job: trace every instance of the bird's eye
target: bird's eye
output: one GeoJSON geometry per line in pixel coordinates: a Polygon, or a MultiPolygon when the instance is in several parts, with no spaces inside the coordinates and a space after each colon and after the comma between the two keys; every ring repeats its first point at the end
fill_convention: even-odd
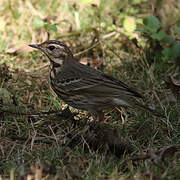
{"type": "Polygon", "coordinates": [[[48,49],[52,51],[53,50],[55,49],[55,46],[50,45],[49,47],[48,45],[48,49]]]}

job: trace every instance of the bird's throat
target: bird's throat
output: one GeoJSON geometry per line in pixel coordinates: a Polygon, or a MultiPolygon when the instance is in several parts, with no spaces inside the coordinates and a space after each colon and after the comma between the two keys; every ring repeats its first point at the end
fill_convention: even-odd
{"type": "Polygon", "coordinates": [[[51,78],[55,78],[60,71],[61,73],[62,67],[62,65],[60,64],[56,64],[58,63],[51,62],[50,65],[50,74],[51,78]]]}

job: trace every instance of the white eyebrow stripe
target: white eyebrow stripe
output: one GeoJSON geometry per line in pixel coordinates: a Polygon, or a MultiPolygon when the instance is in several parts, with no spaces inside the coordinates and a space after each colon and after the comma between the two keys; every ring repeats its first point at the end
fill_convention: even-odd
{"type": "Polygon", "coordinates": [[[51,46],[53,46],[57,48],[66,49],[62,46],[57,44],[49,44],[48,47],[51,46]]]}

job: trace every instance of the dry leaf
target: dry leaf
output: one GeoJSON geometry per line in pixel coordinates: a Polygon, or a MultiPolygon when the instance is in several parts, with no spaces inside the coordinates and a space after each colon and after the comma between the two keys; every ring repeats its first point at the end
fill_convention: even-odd
{"type": "Polygon", "coordinates": [[[96,69],[98,69],[102,71],[103,71],[104,68],[103,63],[102,61],[98,59],[93,59],[88,57],[84,57],[80,59],[79,62],[85,65],[91,66],[92,67],[96,69]]]}
{"type": "Polygon", "coordinates": [[[9,72],[9,68],[5,63],[1,65],[0,66],[0,82],[2,80],[6,82],[7,81],[12,78],[12,75],[10,71],[9,72]]]}
{"type": "Polygon", "coordinates": [[[71,164],[66,165],[64,168],[64,173],[65,173],[67,177],[71,177],[73,179],[77,179],[75,178],[79,179],[83,179],[81,173],[77,170],[76,166],[77,168],[77,165],[71,163],[71,164]]]}
{"type": "Polygon", "coordinates": [[[134,176],[134,180],[149,180],[154,179],[152,173],[144,173],[140,171],[138,171],[134,176]]]}
{"type": "Polygon", "coordinates": [[[16,43],[12,43],[9,48],[6,52],[6,53],[15,55],[19,55],[24,56],[28,54],[28,53],[33,51],[33,49],[28,46],[28,43],[21,43],[20,45],[16,45],[16,43]]]}
{"type": "Polygon", "coordinates": [[[174,155],[178,150],[178,148],[174,145],[170,146],[167,146],[159,148],[156,148],[150,147],[143,151],[145,152],[142,154],[131,158],[131,160],[135,161],[140,160],[146,160],[148,159],[155,163],[159,163],[161,161],[165,161],[165,159],[169,157],[173,157],[174,155]]]}

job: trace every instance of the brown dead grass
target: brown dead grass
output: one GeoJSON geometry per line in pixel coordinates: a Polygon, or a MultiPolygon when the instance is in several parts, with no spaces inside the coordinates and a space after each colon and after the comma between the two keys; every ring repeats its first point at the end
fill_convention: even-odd
{"type": "MultiPolygon", "coordinates": [[[[122,22],[118,20],[119,16],[112,17],[109,13],[109,8],[114,11],[114,6],[119,4],[112,5],[112,1],[102,10],[97,11],[96,6],[79,5],[72,1],[44,1],[44,3],[35,1],[11,1],[1,0],[0,5],[0,29],[1,37],[0,44],[1,50],[0,59],[0,143],[0,179],[101,179],[131,179],[135,180],[146,179],[175,179],[180,177],[180,169],[179,146],[177,153],[168,153],[169,157],[165,161],[161,160],[156,164],[149,159],[134,161],[130,159],[138,154],[143,155],[143,149],[179,144],[179,106],[171,91],[164,84],[164,77],[175,75],[179,74],[179,67],[175,64],[166,64],[167,70],[156,71],[148,65],[143,48],[138,48],[125,33],[122,27],[122,22]],[[50,88],[48,80],[48,60],[42,55],[29,49],[26,45],[33,42],[42,42],[48,38],[50,32],[50,39],[59,39],[67,43],[74,53],[77,53],[77,58],[88,57],[88,63],[94,67],[99,66],[107,73],[123,81],[143,94],[147,103],[152,107],[159,110],[164,108],[167,118],[161,120],[139,110],[114,109],[106,112],[107,123],[103,129],[91,127],[88,132],[88,114],[71,108],[75,115],[75,121],[67,120],[70,114],[66,111],[62,116],[61,111],[67,106],[57,98],[50,88]],[[113,145],[118,145],[120,139],[127,145],[134,146],[132,154],[123,151],[120,157],[114,152],[112,147],[108,144],[112,138],[113,145]],[[57,33],[43,28],[34,27],[33,23],[37,17],[52,25],[56,23],[57,33]],[[102,146],[96,148],[88,141],[89,136],[91,140],[96,137],[102,141],[102,146]],[[114,17],[117,24],[117,30],[108,31],[114,17]],[[100,19],[106,22],[107,27],[101,24],[99,18],[98,12],[104,13],[100,19]],[[92,48],[97,41],[101,43],[92,48]],[[80,29],[78,22],[82,25],[80,29]],[[96,59],[95,62],[89,59],[96,59]]],[[[145,8],[149,3],[142,3],[143,9],[139,16],[144,17],[147,13],[145,8]]],[[[125,4],[119,7],[125,9],[123,13],[128,13],[125,8],[130,6],[125,4]]],[[[136,37],[143,40],[141,36],[135,33],[136,37]]]]}

